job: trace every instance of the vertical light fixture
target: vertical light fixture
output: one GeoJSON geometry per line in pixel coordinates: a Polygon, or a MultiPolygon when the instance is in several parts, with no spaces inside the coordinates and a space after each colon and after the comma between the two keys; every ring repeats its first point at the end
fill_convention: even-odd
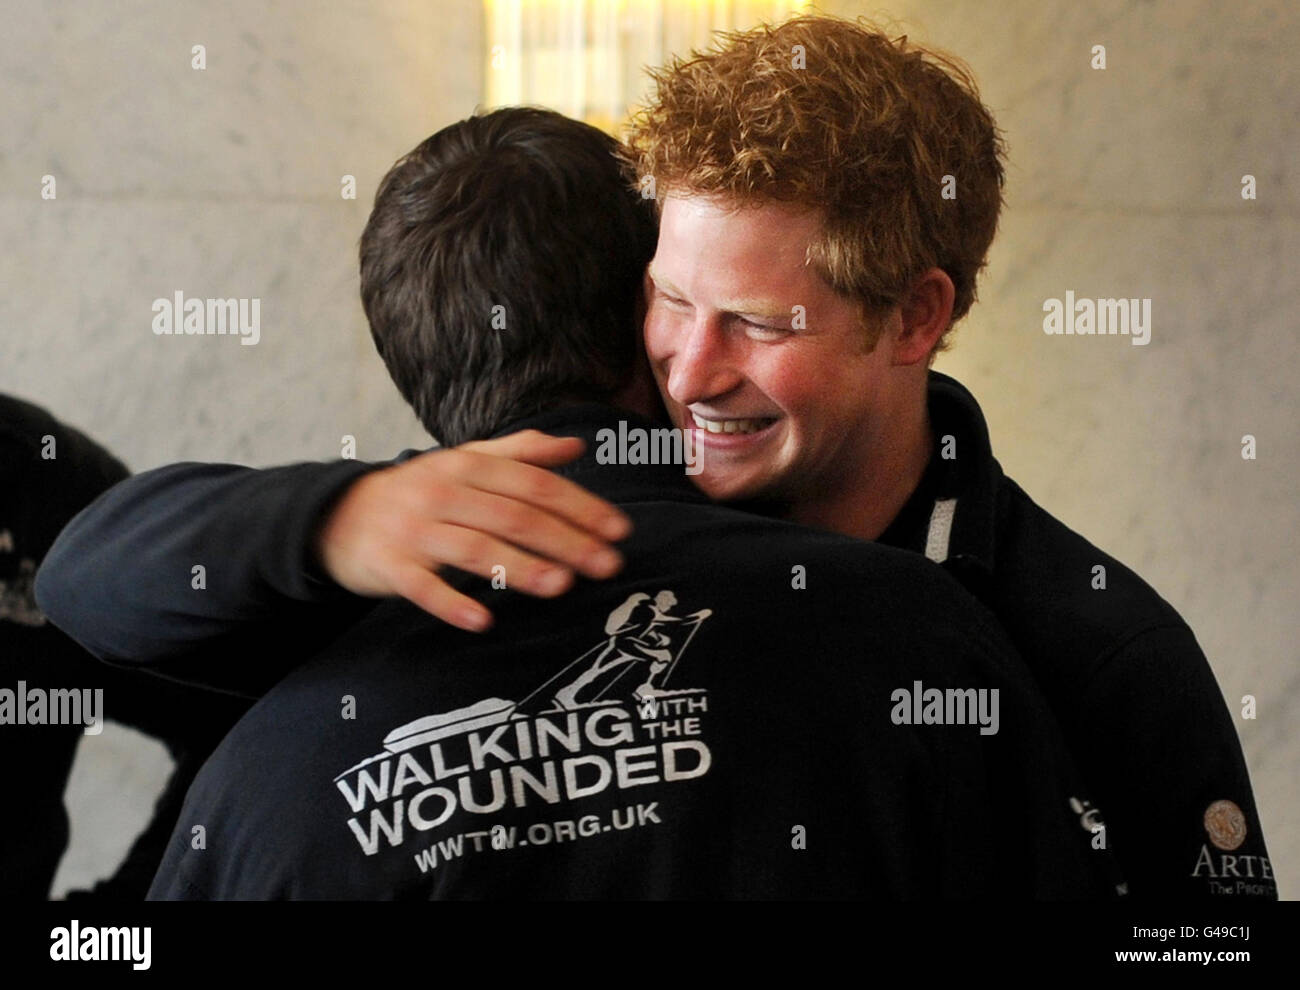
{"type": "Polygon", "coordinates": [[[548,107],[615,133],[649,92],[644,67],[661,65],[672,55],[707,46],[714,32],[749,28],[761,22],[777,22],[810,6],[807,0],[484,0],[487,41],[485,84],[486,106],[537,105],[548,107]]]}

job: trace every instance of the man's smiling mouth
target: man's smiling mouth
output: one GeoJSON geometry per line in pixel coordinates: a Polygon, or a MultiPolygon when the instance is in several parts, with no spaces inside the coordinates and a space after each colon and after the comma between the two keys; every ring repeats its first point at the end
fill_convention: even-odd
{"type": "Polygon", "coordinates": [[[759,432],[776,422],[775,418],[748,418],[708,419],[690,411],[691,418],[697,428],[712,434],[750,434],[759,432]]]}

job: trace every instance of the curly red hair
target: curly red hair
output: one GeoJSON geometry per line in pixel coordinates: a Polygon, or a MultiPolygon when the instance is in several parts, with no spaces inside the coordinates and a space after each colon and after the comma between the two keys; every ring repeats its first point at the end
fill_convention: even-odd
{"type": "Polygon", "coordinates": [[[879,316],[901,301],[915,278],[933,266],[945,271],[956,287],[952,323],[966,314],[976,297],[976,279],[995,234],[1003,198],[1005,144],[991,114],[981,102],[969,68],[953,55],[909,42],[905,35],[894,40],[867,22],[805,14],[776,25],[719,35],[710,51],[675,58],[664,68],[650,71],[657,89],[649,106],[634,115],[627,136],[626,161],[639,176],[653,176],[658,199],[672,191],[725,197],[743,206],[773,199],[807,205],[822,212],[822,233],[810,247],[809,261],[832,288],[863,303],[864,316],[879,316]],[[942,196],[946,181],[955,196],[942,196]]]}

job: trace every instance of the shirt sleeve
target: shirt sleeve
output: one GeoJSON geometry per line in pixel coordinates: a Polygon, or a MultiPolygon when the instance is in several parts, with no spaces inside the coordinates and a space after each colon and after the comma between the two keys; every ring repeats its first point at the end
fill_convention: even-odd
{"type": "Polygon", "coordinates": [[[323,515],[354,479],[383,465],[347,460],[260,469],[224,464],[180,463],[145,472],[114,486],[78,514],[60,534],[37,573],[35,592],[39,607],[50,620],[101,660],[124,665],[142,665],[178,681],[255,697],[374,605],[376,600],[353,595],[330,580],[313,559],[312,538],[323,515]]]}
{"type": "Polygon", "coordinates": [[[1134,898],[1217,899],[1227,895],[1276,901],[1277,891],[1240,742],[1228,708],[1207,661],[1186,624],[1168,624],[1139,633],[1120,646],[1104,664],[1088,689],[1083,709],[1092,739],[1078,757],[1094,790],[1134,898]]]}

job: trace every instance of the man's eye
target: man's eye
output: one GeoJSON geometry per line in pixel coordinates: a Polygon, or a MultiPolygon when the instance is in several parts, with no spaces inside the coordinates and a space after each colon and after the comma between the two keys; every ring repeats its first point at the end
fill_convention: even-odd
{"type": "Polygon", "coordinates": [[[776,340],[790,332],[783,328],[757,324],[747,320],[741,320],[746,329],[746,333],[752,337],[763,339],[776,340]]]}

